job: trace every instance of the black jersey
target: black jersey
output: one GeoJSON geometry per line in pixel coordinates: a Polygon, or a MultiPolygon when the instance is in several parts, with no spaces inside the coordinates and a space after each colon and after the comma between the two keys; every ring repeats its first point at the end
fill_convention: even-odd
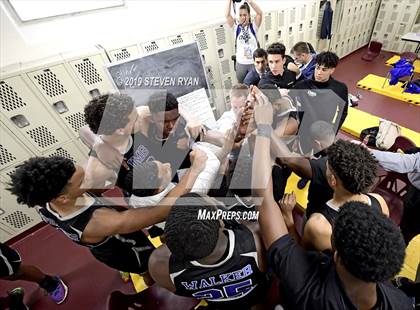
{"type": "Polygon", "coordinates": [[[95,258],[112,268],[125,272],[142,273],[148,269],[148,260],[154,247],[142,231],[132,233],[109,236],[101,242],[94,244],[85,243],[81,241],[83,232],[90,220],[94,211],[101,208],[106,208],[115,209],[114,207],[105,205],[98,199],[91,197],[95,200],[92,204],[84,207],[70,215],[62,217],[47,205],[43,207],[37,207],[37,210],[44,222],[45,222],[60,230],[75,243],[88,247],[95,258]]]}
{"type": "MultiPolygon", "coordinates": [[[[331,205],[332,204],[328,201],[320,211],[319,213],[320,213],[326,218],[329,223],[333,226],[339,214],[339,209],[335,208],[331,205]]],[[[367,204],[372,207],[376,209],[380,212],[382,212],[382,210],[381,206],[379,202],[374,196],[368,194],[365,196],[367,196],[369,200],[367,204]]]]}
{"type": "Polygon", "coordinates": [[[225,222],[225,233],[227,234],[229,242],[227,254],[221,261],[211,265],[205,265],[195,261],[179,261],[171,254],[169,266],[170,277],[176,288],[176,294],[178,295],[203,299],[219,308],[223,308],[227,307],[237,309],[246,308],[264,299],[263,295],[266,289],[266,276],[259,270],[258,263],[257,252],[252,232],[244,225],[233,222],[225,222]]]}
{"type": "MultiPolygon", "coordinates": [[[[191,165],[188,154],[191,152],[189,145],[192,141],[187,135],[185,131],[186,122],[181,116],[176,127],[166,140],[159,140],[155,137],[158,135],[157,128],[152,123],[150,124],[147,136],[140,132],[132,134],[126,151],[123,155],[124,160],[131,170],[135,166],[144,162],[157,160],[163,163],[171,163],[173,182],[178,182],[176,175],[178,169],[189,168],[191,165]],[[179,141],[183,139],[187,140],[186,148],[179,147],[179,141]]],[[[117,178],[116,185],[124,189],[124,181],[129,170],[128,170],[122,166],[115,170],[117,174],[117,178]]],[[[91,150],[89,156],[98,157],[95,151],[91,150]]]]}

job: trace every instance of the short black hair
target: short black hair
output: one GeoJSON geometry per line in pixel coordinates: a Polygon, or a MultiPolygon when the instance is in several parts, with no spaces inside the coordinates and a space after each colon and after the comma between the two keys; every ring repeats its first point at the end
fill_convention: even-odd
{"type": "Polygon", "coordinates": [[[119,94],[105,94],[94,98],[85,106],[84,111],[85,120],[92,132],[96,134],[111,135],[118,129],[125,127],[129,121],[128,117],[132,112],[134,108],[134,101],[130,96],[123,94],[119,94]]]}
{"type": "Polygon", "coordinates": [[[25,204],[31,207],[42,206],[59,196],[76,170],[75,166],[71,160],[63,157],[34,157],[27,160],[22,164],[18,166],[14,173],[12,173],[8,189],[13,195],[17,196],[17,202],[21,204],[25,204]]]}
{"type": "Polygon", "coordinates": [[[348,141],[338,140],[328,148],[327,152],[328,156],[328,163],[333,172],[340,180],[346,190],[354,194],[366,193],[374,183],[377,173],[377,161],[367,148],[348,141]]]}
{"type": "Polygon", "coordinates": [[[316,64],[320,66],[322,65],[323,66],[327,68],[336,68],[338,64],[339,60],[339,58],[335,53],[327,51],[328,52],[323,52],[319,53],[316,57],[316,64]]]}
{"type": "Polygon", "coordinates": [[[161,184],[161,180],[158,176],[158,169],[157,164],[153,161],[149,161],[138,164],[132,168],[127,174],[124,180],[124,190],[130,194],[140,197],[144,197],[151,196],[156,194],[158,189],[161,184]]]}
{"type": "Polygon", "coordinates": [[[175,109],[178,109],[178,102],[176,98],[172,93],[168,92],[165,90],[161,91],[158,91],[152,94],[149,99],[148,102],[148,106],[151,113],[156,113],[160,112],[171,111],[175,109]]]}
{"type": "Polygon", "coordinates": [[[255,58],[263,58],[261,57],[267,58],[267,53],[264,49],[260,48],[257,48],[253,53],[253,58],[255,61],[255,58]]]}
{"type": "Polygon", "coordinates": [[[328,139],[328,138],[333,140],[336,135],[333,125],[325,121],[320,120],[311,124],[310,129],[310,135],[313,140],[324,141],[322,140],[328,139]]]}
{"type": "Polygon", "coordinates": [[[285,48],[284,44],[276,42],[276,43],[271,43],[267,49],[267,53],[268,55],[273,54],[277,55],[279,54],[283,57],[285,57],[286,48],[285,48]]]}
{"type": "Polygon", "coordinates": [[[209,212],[216,211],[215,205],[210,205],[203,197],[196,193],[187,193],[176,200],[175,204],[172,208],[166,220],[164,235],[166,244],[171,252],[176,258],[184,261],[188,261],[200,259],[210,255],[215,248],[218,240],[220,224],[219,220],[208,220],[198,219],[199,210],[209,212]]]}
{"type": "Polygon", "coordinates": [[[391,220],[378,210],[362,202],[351,201],[344,204],[340,209],[338,217],[333,228],[333,236],[332,243],[345,268],[355,277],[367,282],[380,282],[388,280],[400,271],[405,257],[405,245],[404,240],[399,228],[391,220]]]}
{"type": "Polygon", "coordinates": [[[260,86],[259,87],[259,88],[263,94],[267,97],[270,102],[273,103],[281,99],[282,99],[282,97],[279,90],[277,86],[273,84],[264,84],[260,86]]]}

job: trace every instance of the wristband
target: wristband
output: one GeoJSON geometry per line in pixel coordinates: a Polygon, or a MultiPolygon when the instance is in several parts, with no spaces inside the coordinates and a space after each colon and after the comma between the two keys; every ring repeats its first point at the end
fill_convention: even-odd
{"type": "Polygon", "coordinates": [[[270,139],[271,138],[272,126],[267,124],[258,124],[257,127],[257,135],[260,136],[266,137],[270,139]]]}

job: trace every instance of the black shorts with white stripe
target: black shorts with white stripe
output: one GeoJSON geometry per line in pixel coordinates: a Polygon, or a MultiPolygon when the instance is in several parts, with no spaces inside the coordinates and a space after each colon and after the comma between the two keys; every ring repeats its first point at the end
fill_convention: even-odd
{"type": "Polygon", "coordinates": [[[13,249],[2,243],[0,243],[0,278],[2,278],[10,276],[16,273],[19,268],[21,264],[21,258],[18,252],[13,249]]]}

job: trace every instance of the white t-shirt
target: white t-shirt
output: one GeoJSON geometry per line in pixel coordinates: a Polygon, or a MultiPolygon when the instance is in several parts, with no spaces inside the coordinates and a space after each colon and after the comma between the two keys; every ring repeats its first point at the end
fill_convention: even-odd
{"type": "Polygon", "coordinates": [[[253,58],[253,53],[258,47],[258,42],[256,37],[251,30],[251,26],[253,29],[255,34],[257,35],[257,31],[258,29],[255,25],[251,23],[250,25],[244,28],[242,25],[236,24],[233,28],[234,34],[234,40],[236,40],[236,61],[241,64],[246,64],[246,65],[254,63],[253,58]],[[236,39],[236,34],[238,30],[238,26],[240,29],[240,33],[236,39]]]}
{"type": "Polygon", "coordinates": [[[225,112],[224,112],[220,118],[216,121],[216,124],[214,128],[213,129],[218,131],[224,134],[230,129],[233,128],[234,125],[236,121],[236,116],[232,110],[230,110],[225,112]]]}

